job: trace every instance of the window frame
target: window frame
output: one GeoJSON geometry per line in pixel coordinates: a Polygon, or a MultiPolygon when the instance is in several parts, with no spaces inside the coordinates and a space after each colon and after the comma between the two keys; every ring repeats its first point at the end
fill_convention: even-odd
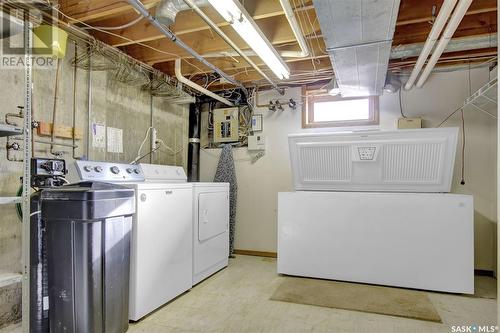
{"type": "Polygon", "coordinates": [[[314,128],[337,127],[364,126],[370,126],[379,125],[379,96],[353,97],[344,98],[340,96],[332,96],[324,94],[320,95],[308,95],[306,92],[306,103],[304,103],[302,122],[302,128],[314,128]],[[369,119],[364,120],[330,121],[314,122],[314,104],[318,102],[330,102],[350,100],[356,100],[359,99],[369,99],[369,119]]]}

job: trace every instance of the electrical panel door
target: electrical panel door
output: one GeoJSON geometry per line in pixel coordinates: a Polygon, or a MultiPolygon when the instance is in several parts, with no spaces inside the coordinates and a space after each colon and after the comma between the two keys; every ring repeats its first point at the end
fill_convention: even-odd
{"type": "Polygon", "coordinates": [[[223,109],[217,109],[213,110],[214,136],[214,142],[237,142],[239,139],[239,113],[238,108],[225,108],[223,109]]]}

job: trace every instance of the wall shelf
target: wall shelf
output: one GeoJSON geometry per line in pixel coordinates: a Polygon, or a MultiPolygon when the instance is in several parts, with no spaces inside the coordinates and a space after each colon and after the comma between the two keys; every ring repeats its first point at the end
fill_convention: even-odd
{"type": "Polygon", "coordinates": [[[0,137],[10,136],[21,135],[23,134],[23,129],[20,127],[18,127],[6,124],[1,124],[0,122],[0,137]]]}
{"type": "Polygon", "coordinates": [[[22,278],[22,274],[18,273],[5,273],[1,272],[0,275],[0,288],[8,286],[21,282],[22,278]]]}
{"type": "Polygon", "coordinates": [[[0,197],[0,205],[9,204],[14,204],[21,203],[22,201],[22,197],[0,197]]]}
{"type": "Polygon", "coordinates": [[[468,98],[464,102],[463,108],[472,108],[487,114],[495,118],[497,117],[497,102],[498,98],[497,87],[497,78],[493,78],[468,98]]]}

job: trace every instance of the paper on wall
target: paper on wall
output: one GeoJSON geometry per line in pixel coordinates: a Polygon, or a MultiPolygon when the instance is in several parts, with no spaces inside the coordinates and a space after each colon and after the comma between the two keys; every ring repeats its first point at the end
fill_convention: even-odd
{"type": "Polygon", "coordinates": [[[95,148],[105,148],[106,146],[106,129],[105,125],[100,124],[96,123],[92,123],[92,147],[95,148]]]}
{"type": "Polygon", "coordinates": [[[107,128],[107,151],[113,153],[123,153],[123,130],[118,128],[108,127],[107,128]]]}

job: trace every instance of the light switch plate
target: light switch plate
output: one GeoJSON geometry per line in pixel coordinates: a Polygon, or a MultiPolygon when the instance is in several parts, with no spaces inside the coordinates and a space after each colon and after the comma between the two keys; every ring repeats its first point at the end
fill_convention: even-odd
{"type": "Polygon", "coordinates": [[[248,136],[248,150],[251,151],[260,151],[265,150],[266,147],[265,138],[263,135],[257,134],[259,135],[254,135],[248,136]]]}

